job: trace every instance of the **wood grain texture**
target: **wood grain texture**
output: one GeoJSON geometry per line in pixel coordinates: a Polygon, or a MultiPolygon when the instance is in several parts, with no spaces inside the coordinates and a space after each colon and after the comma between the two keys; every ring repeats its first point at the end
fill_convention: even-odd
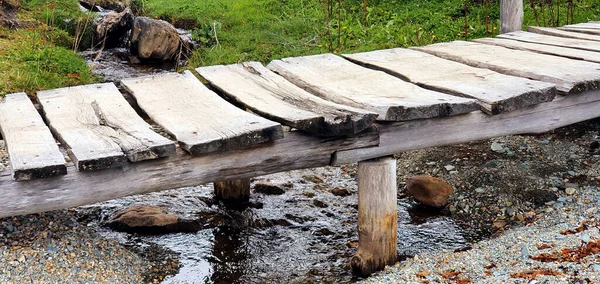
{"type": "Polygon", "coordinates": [[[505,33],[522,30],[522,27],[524,14],[523,7],[523,0],[500,0],[500,34],[505,33]]]}
{"type": "Polygon", "coordinates": [[[472,111],[478,108],[475,100],[446,95],[438,92],[427,90],[380,71],[371,70],[352,63],[340,57],[330,54],[290,58],[272,61],[267,67],[302,88],[326,100],[375,112],[379,115],[378,120],[389,121],[399,121],[453,115],[472,111]]]}
{"type": "Polygon", "coordinates": [[[325,166],[330,163],[332,154],[337,150],[359,148],[378,145],[379,141],[378,133],[373,127],[350,138],[320,138],[299,132],[288,132],[283,139],[272,142],[257,144],[243,150],[234,150],[223,153],[215,153],[197,157],[178,150],[176,154],[165,158],[134,163],[129,163],[124,167],[84,173],[73,171],[64,176],[21,182],[14,182],[9,175],[0,175],[0,199],[3,203],[0,207],[0,217],[27,214],[67,208],[113,199],[126,196],[189,186],[194,186],[215,181],[247,178],[290,170],[325,166]]]}
{"type": "Polygon", "coordinates": [[[486,115],[480,112],[473,112],[468,114],[442,119],[434,119],[379,125],[378,126],[381,133],[381,142],[378,147],[350,150],[337,152],[332,162],[335,165],[344,164],[414,150],[432,147],[450,145],[508,135],[523,134],[540,134],[561,127],[598,117],[600,117],[600,90],[592,90],[579,94],[557,97],[554,101],[493,116],[486,115]]]}
{"type": "Polygon", "coordinates": [[[359,162],[358,169],[358,230],[359,244],[357,252],[351,260],[351,265],[354,271],[363,276],[367,276],[382,269],[387,265],[393,265],[397,260],[397,233],[398,229],[397,196],[397,183],[396,160],[391,157],[385,157],[374,160],[359,162]]]}
{"type": "Polygon", "coordinates": [[[596,35],[592,35],[578,32],[567,31],[554,28],[552,28],[531,26],[527,28],[527,31],[540,34],[559,37],[560,38],[568,38],[586,40],[596,41],[600,41],[600,36],[596,35]]]}
{"type": "Polygon", "coordinates": [[[491,114],[496,114],[543,102],[551,101],[555,96],[556,90],[553,84],[531,80],[523,78],[505,75],[485,69],[472,67],[461,63],[444,59],[420,51],[398,48],[383,50],[368,52],[342,55],[352,61],[365,66],[381,70],[423,87],[434,90],[454,95],[477,99],[482,111],[491,114]]]}
{"type": "Polygon", "coordinates": [[[565,38],[529,32],[523,32],[517,32],[499,35],[498,38],[510,39],[513,40],[538,44],[563,47],[575,49],[579,50],[596,51],[600,51],[600,44],[597,42],[588,40],[572,38],[565,38]]]}
{"type": "Polygon", "coordinates": [[[216,181],[213,183],[215,198],[226,203],[238,204],[242,204],[249,201],[250,197],[250,190],[251,182],[250,178],[246,178],[242,179],[239,179],[223,181],[216,181]]]}
{"type": "Polygon", "coordinates": [[[38,92],[38,99],[51,128],[56,137],[67,147],[69,154],[79,170],[96,170],[124,165],[127,159],[134,162],[167,156],[174,153],[175,149],[174,143],[152,131],[151,126],[139,117],[123,97],[114,84],[110,83],[104,83],[51,90],[38,92]]]}
{"type": "Polygon", "coordinates": [[[446,59],[456,61],[476,67],[489,69],[500,73],[542,81],[555,84],[558,91],[565,93],[576,93],[587,90],[595,89],[600,86],[600,64],[582,61],[525,51],[515,50],[502,47],[472,42],[456,41],[447,43],[441,43],[414,48],[446,59]]]}
{"type": "Polygon", "coordinates": [[[560,30],[571,32],[575,32],[593,35],[597,35],[600,36],[600,29],[582,28],[576,28],[562,27],[558,27],[559,31],[560,30]]]}
{"type": "Polygon", "coordinates": [[[221,91],[231,100],[259,114],[264,117],[294,128],[324,136],[336,136],[353,135],[367,128],[375,121],[377,114],[371,112],[334,103],[324,100],[307,92],[274,73],[257,62],[249,62],[241,64],[198,67],[196,71],[213,86],[221,91]]]}
{"type": "Polygon", "coordinates": [[[283,134],[281,125],[239,109],[221,98],[205,86],[188,70],[182,74],[170,73],[131,79],[122,80],[121,84],[136,100],[139,106],[149,117],[177,139],[182,148],[194,155],[199,155],[214,152],[221,152],[236,149],[241,149],[254,144],[266,142],[282,138],[283,134]]]}
{"type": "Polygon", "coordinates": [[[0,98],[0,129],[5,141],[11,165],[13,179],[20,181],[66,174],[67,170],[64,158],[57,145],[50,131],[43,121],[41,117],[28,97],[25,93],[7,94],[4,99],[0,98]]]}
{"type": "Polygon", "coordinates": [[[513,49],[530,51],[545,54],[559,56],[579,60],[583,60],[591,62],[600,63],[600,52],[589,51],[557,46],[552,46],[512,40],[500,38],[483,38],[479,39],[474,39],[473,42],[502,46],[513,49]]]}

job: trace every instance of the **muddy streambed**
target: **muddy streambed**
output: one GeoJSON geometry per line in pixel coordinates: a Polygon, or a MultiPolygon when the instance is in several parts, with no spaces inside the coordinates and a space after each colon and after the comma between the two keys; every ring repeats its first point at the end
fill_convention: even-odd
{"type": "MultiPolygon", "coordinates": [[[[151,249],[158,247],[174,253],[179,261],[179,270],[166,277],[164,283],[170,283],[299,282],[349,282],[355,280],[348,266],[349,260],[356,250],[357,240],[357,185],[355,176],[345,168],[328,167],[309,170],[300,170],[260,177],[253,182],[267,182],[285,190],[282,194],[269,194],[253,192],[249,206],[245,208],[229,208],[213,199],[212,186],[208,185],[124,198],[79,208],[81,214],[85,215],[89,225],[98,227],[99,232],[107,237],[116,239],[126,246],[151,249]],[[198,220],[202,228],[195,233],[176,233],[160,235],[140,235],[115,232],[99,225],[115,211],[136,204],[157,205],[181,217],[198,220]]],[[[398,254],[403,257],[430,250],[463,248],[479,237],[476,233],[460,229],[451,218],[435,214],[427,214],[411,201],[401,197],[398,202],[399,207],[398,254]]]]}

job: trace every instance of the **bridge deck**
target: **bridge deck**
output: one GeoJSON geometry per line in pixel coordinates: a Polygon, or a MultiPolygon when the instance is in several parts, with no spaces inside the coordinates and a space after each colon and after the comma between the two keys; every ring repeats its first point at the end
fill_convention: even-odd
{"type": "Polygon", "coordinates": [[[129,106],[112,83],[67,88],[40,92],[37,98],[44,113],[38,114],[22,93],[8,95],[0,104],[0,129],[7,144],[12,170],[0,173],[0,217],[72,207],[130,195],[218,181],[243,178],[290,170],[361,161],[415,149],[459,143],[511,134],[538,133],[600,116],[600,65],[593,30],[600,31],[599,24],[581,24],[558,29],[530,29],[533,33],[517,32],[477,43],[455,42],[430,45],[417,49],[394,49],[339,56],[329,54],[277,60],[265,67],[255,62],[224,66],[201,67],[196,71],[212,85],[208,89],[193,74],[165,74],[123,81],[122,86],[135,98],[136,104],[129,106]],[[290,127],[295,131],[283,131],[282,125],[290,127]]]}

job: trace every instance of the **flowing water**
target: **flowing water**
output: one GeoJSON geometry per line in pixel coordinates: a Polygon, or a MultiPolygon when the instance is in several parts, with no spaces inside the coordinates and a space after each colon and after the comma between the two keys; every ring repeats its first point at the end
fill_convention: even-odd
{"type": "MultiPolygon", "coordinates": [[[[80,208],[84,212],[95,212],[99,218],[96,224],[104,235],[125,242],[134,239],[138,246],[154,244],[178,254],[181,267],[178,273],[168,276],[163,283],[245,283],[266,282],[289,283],[324,282],[350,282],[356,280],[348,266],[350,257],[355,253],[358,236],[356,228],[357,214],[357,179],[337,167],[293,171],[261,177],[253,182],[266,182],[279,185],[286,190],[280,196],[252,192],[250,206],[243,208],[229,208],[213,199],[212,186],[208,185],[124,198],[80,208]],[[176,233],[160,235],[134,235],[114,232],[99,225],[114,212],[134,204],[157,205],[183,218],[200,220],[203,225],[196,233],[176,233]],[[339,196],[332,194],[334,188],[348,190],[349,196],[339,196]]],[[[413,202],[401,197],[398,201],[398,255],[409,257],[417,253],[431,250],[464,248],[471,241],[478,238],[477,234],[462,230],[451,218],[423,210],[413,202]]]]}

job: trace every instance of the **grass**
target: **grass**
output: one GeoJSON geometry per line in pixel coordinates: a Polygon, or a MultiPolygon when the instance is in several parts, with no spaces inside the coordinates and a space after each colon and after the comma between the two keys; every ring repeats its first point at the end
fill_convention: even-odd
{"type": "MultiPolygon", "coordinates": [[[[169,21],[179,27],[195,29],[195,35],[205,45],[191,55],[188,66],[223,64],[254,60],[265,63],[278,58],[328,52],[340,53],[364,51],[395,47],[418,46],[438,42],[493,36],[499,32],[499,0],[417,0],[405,1],[383,0],[368,0],[366,10],[362,0],[212,0],[197,1],[177,0],[133,0],[139,12],[169,21]]],[[[600,19],[600,2],[596,0],[575,0],[574,23],[600,19]]],[[[537,25],[529,0],[525,0],[525,13],[524,26],[537,25]]],[[[560,25],[566,24],[565,3],[561,9],[560,25]]],[[[535,3],[550,2],[545,0],[535,3]]]]}

